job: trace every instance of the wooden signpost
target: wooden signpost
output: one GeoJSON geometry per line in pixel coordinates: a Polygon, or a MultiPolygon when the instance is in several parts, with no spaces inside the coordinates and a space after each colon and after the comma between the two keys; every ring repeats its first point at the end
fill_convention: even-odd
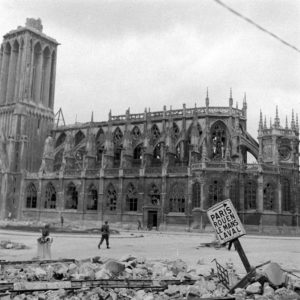
{"type": "Polygon", "coordinates": [[[246,234],[246,232],[230,199],[228,199],[223,201],[216,204],[207,210],[207,214],[211,224],[215,231],[218,239],[221,244],[224,244],[228,242],[233,243],[242,261],[247,273],[251,271],[251,267],[249,262],[239,241],[238,238],[246,234]]]}

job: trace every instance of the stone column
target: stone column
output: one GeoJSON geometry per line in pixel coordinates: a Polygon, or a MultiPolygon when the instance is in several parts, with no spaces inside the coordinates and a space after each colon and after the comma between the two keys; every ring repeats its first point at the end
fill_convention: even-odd
{"type": "Polygon", "coordinates": [[[161,220],[163,227],[163,229],[166,229],[166,217],[165,217],[167,209],[166,210],[167,202],[167,197],[166,199],[167,191],[167,184],[166,175],[165,175],[161,177],[163,178],[162,179],[161,200],[161,220]]]}
{"type": "Polygon", "coordinates": [[[22,67],[23,55],[24,50],[23,47],[19,46],[18,55],[16,70],[16,73],[15,77],[16,77],[15,81],[14,94],[14,98],[15,102],[18,102],[19,100],[19,96],[20,80],[22,76],[22,72],[21,71],[22,67]]]}
{"type": "Polygon", "coordinates": [[[98,203],[97,208],[98,216],[98,220],[102,222],[102,224],[104,220],[105,206],[105,202],[104,185],[104,171],[101,167],[100,172],[99,184],[98,195],[98,203]]]}
{"type": "Polygon", "coordinates": [[[59,185],[59,191],[57,193],[58,197],[57,197],[58,199],[57,204],[58,202],[58,207],[62,212],[65,208],[64,194],[64,181],[63,177],[64,177],[63,171],[60,171],[59,174],[59,182],[58,187],[59,185]]]}
{"type": "Polygon", "coordinates": [[[38,60],[35,63],[35,61],[33,62],[35,66],[35,73],[33,77],[33,88],[34,86],[33,95],[33,99],[36,104],[40,103],[41,97],[41,92],[42,74],[42,54],[43,53],[39,52],[34,55],[34,59],[38,60]]]}
{"type": "Polygon", "coordinates": [[[56,56],[54,51],[53,50],[51,57],[51,67],[50,78],[49,95],[49,102],[48,104],[49,108],[53,109],[54,103],[55,84],[56,72],[56,56]]]}
{"type": "Polygon", "coordinates": [[[257,211],[260,213],[262,213],[264,209],[263,206],[263,175],[259,175],[257,181],[258,185],[257,194],[257,211]]]}
{"type": "Polygon", "coordinates": [[[81,214],[82,218],[82,220],[84,219],[84,215],[86,211],[86,192],[85,194],[86,186],[86,181],[84,177],[82,176],[81,175],[80,185],[82,186],[76,186],[76,188],[80,189],[80,192],[78,194],[78,199],[77,212],[81,214]]]}
{"type": "Polygon", "coordinates": [[[119,207],[120,221],[122,224],[123,216],[123,212],[125,211],[126,207],[126,200],[123,194],[123,184],[124,180],[123,175],[123,170],[119,170],[119,180],[118,187],[119,191],[118,198],[119,207]]]}
{"type": "Polygon", "coordinates": [[[239,200],[240,211],[244,211],[245,209],[245,180],[243,176],[240,177],[239,186],[239,194],[240,202],[239,200]]]}
{"type": "Polygon", "coordinates": [[[6,102],[7,103],[12,103],[14,99],[14,94],[16,79],[16,72],[18,56],[19,53],[18,50],[13,48],[11,52],[10,60],[9,65],[8,81],[7,85],[6,102]]]}
{"type": "Polygon", "coordinates": [[[42,204],[44,204],[42,200],[42,177],[40,176],[38,177],[38,181],[37,198],[37,202],[38,216],[38,220],[40,220],[40,216],[43,209],[44,209],[44,205],[42,204]]]}
{"type": "Polygon", "coordinates": [[[282,212],[282,186],[280,178],[280,176],[277,180],[277,194],[278,196],[276,208],[277,211],[280,215],[282,212]]]}
{"type": "Polygon", "coordinates": [[[52,62],[51,57],[49,54],[47,55],[44,54],[42,59],[46,61],[43,61],[44,67],[44,73],[42,85],[43,85],[43,92],[42,99],[41,99],[44,106],[48,107],[49,103],[49,94],[50,84],[51,70],[51,66],[52,62]]]}
{"type": "Polygon", "coordinates": [[[5,104],[6,102],[6,97],[7,85],[9,69],[10,57],[10,53],[5,50],[3,52],[2,64],[1,68],[0,81],[0,104],[5,104]]]}

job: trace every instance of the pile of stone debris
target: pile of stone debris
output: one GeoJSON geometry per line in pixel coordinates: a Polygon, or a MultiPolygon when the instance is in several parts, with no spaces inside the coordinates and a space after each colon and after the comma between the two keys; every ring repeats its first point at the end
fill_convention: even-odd
{"type": "MultiPolygon", "coordinates": [[[[256,276],[247,282],[243,288],[238,288],[230,294],[228,289],[220,281],[216,273],[204,274],[202,266],[198,264],[193,268],[189,267],[185,262],[179,259],[172,261],[148,261],[143,258],[128,256],[119,260],[103,259],[96,257],[90,260],[76,261],[69,261],[45,262],[10,264],[2,265],[0,277],[0,289],[3,299],[27,300],[62,299],[113,300],[117,299],[150,300],[185,299],[189,300],[206,299],[234,299],[241,300],[245,299],[266,300],[274,299],[279,300],[287,300],[300,299],[299,295],[294,291],[294,287],[290,280],[288,288],[284,283],[276,286],[268,279],[268,274],[257,272],[256,276]]],[[[239,281],[239,277],[233,278],[232,271],[230,280],[239,281]]],[[[276,273],[273,277],[277,280],[276,273]]]]}
{"type": "Polygon", "coordinates": [[[26,244],[13,242],[9,240],[1,240],[0,243],[0,249],[16,249],[21,250],[19,249],[24,249],[29,248],[25,245],[26,244]]]}

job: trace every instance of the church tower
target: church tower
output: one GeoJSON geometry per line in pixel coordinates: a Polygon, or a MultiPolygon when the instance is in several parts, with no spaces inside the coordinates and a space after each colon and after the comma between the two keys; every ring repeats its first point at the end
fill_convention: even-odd
{"type": "Polygon", "coordinates": [[[58,42],[43,33],[43,27],[40,19],[27,19],[24,27],[20,26],[15,30],[10,31],[4,36],[0,51],[0,142],[1,146],[0,153],[0,172],[1,177],[0,186],[1,195],[0,208],[0,217],[6,216],[7,212],[15,212],[19,195],[22,172],[25,170],[31,172],[37,172],[40,166],[44,142],[53,126],[54,116],[53,112],[57,50],[58,42]]]}

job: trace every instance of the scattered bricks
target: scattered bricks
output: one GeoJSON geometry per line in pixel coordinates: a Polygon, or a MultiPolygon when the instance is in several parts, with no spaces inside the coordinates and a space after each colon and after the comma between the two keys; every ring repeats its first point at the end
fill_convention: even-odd
{"type": "Polygon", "coordinates": [[[283,287],[284,288],[277,289],[275,292],[275,297],[276,297],[281,300],[298,300],[300,299],[300,295],[299,295],[293,291],[283,287]]]}
{"type": "Polygon", "coordinates": [[[110,277],[110,276],[107,270],[106,269],[102,269],[98,271],[95,273],[95,279],[109,279],[110,277]]]}
{"type": "Polygon", "coordinates": [[[180,294],[180,290],[178,286],[174,285],[169,285],[167,291],[166,289],[164,293],[168,296],[173,297],[178,294],[180,294]]]}
{"type": "Polygon", "coordinates": [[[117,261],[113,260],[110,260],[104,264],[103,267],[106,270],[110,273],[114,275],[118,275],[119,274],[125,270],[125,265],[117,261]]]}
{"type": "Polygon", "coordinates": [[[260,283],[258,282],[254,282],[254,283],[249,285],[246,289],[246,292],[249,294],[261,294],[261,291],[262,287],[260,283]]]}

